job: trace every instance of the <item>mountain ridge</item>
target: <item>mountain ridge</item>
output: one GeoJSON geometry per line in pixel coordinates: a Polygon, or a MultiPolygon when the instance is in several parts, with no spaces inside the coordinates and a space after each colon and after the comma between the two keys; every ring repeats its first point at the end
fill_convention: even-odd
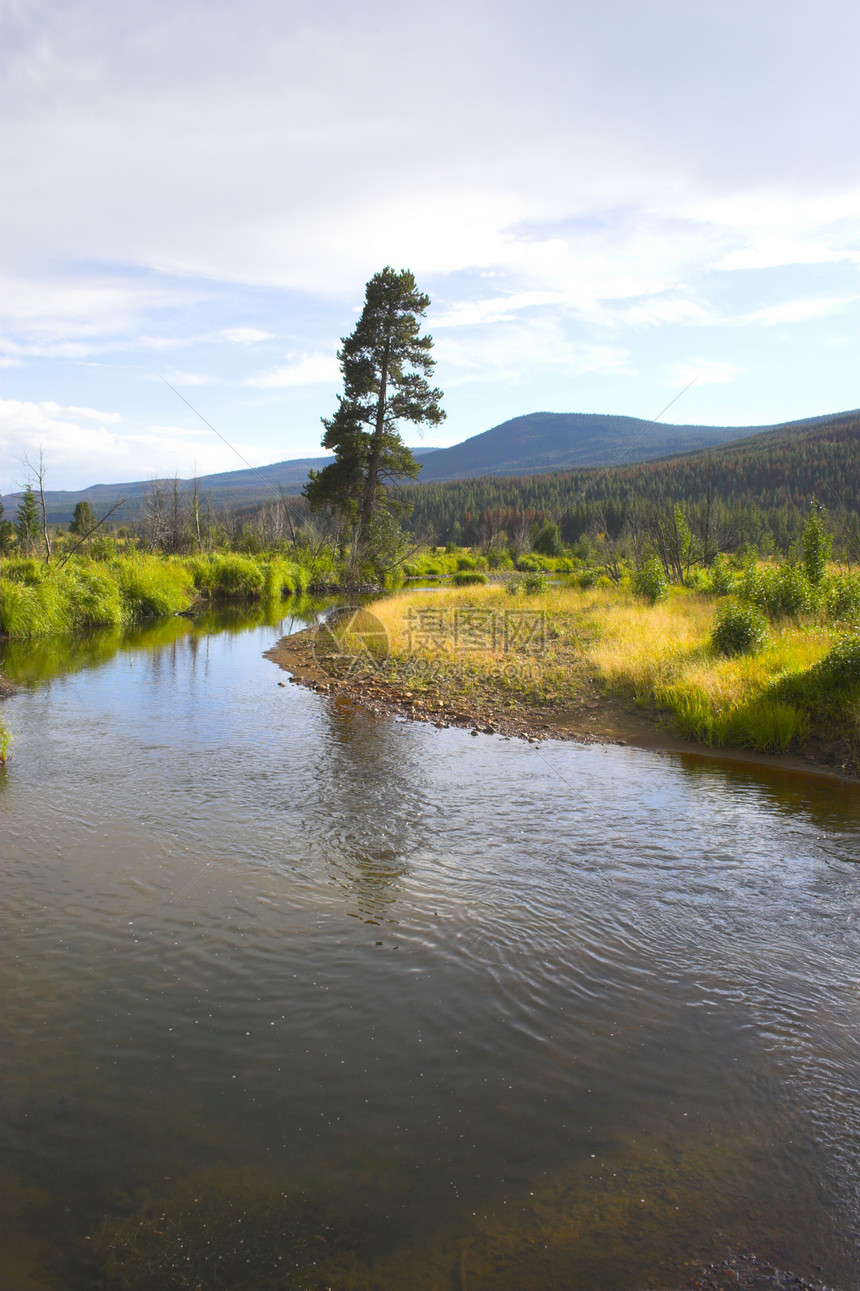
{"type": "MultiPolygon", "coordinates": [[[[729,427],[666,423],[610,414],[536,412],[515,417],[448,448],[412,448],[423,468],[417,484],[443,483],[460,479],[538,475],[579,468],[628,465],[681,455],[777,432],[790,435],[859,414],[855,410],[763,426],[729,427]]],[[[289,459],[259,467],[223,472],[197,478],[197,488],[215,509],[260,505],[280,490],[289,495],[299,494],[310,469],[319,469],[334,459],[320,456],[289,459]]],[[[45,497],[49,523],[67,523],[78,501],[89,501],[95,510],[106,509],[123,496],[122,518],[131,518],[139,511],[145,489],[152,482],[139,480],[120,484],[96,484],[80,490],[46,490],[45,497]]],[[[178,480],[180,493],[188,493],[195,481],[178,480]]],[[[5,500],[14,505],[21,493],[7,494],[5,500]]]]}

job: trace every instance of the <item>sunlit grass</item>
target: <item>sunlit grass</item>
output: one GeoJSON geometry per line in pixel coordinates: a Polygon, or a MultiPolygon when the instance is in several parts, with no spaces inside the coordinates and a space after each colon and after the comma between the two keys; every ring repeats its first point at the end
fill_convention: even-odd
{"type": "MultiPolygon", "coordinates": [[[[411,667],[420,683],[446,689],[460,698],[489,685],[552,709],[574,702],[585,681],[637,701],[689,737],[714,746],[735,745],[776,753],[803,743],[813,729],[826,733],[809,705],[796,699],[780,680],[787,676],[803,676],[829,653],[837,634],[833,625],[786,621],[773,627],[765,646],[754,653],[725,657],[716,652],[710,640],[718,601],[712,596],[688,591],[674,592],[666,602],[647,605],[623,588],[552,587],[537,595],[509,597],[501,585],[447,588],[431,595],[405,592],[369,607],[388,632],[393,670],[401,678],[411,667]],[[500,638],[492,648],[469,649],[456,639],[454,619],[471,609],[491,612],[498,626],[504,624],[506,611],[531,609],[543,615],[543,639],[539,649],[513,653],[500,638]],[[421,628],[435,616],[446,626],[435,641],[421,628]],[[432,665],[422,678],[419,662],[432,665]]],[[[857,705],[847,693],[839,718],[850,739],[859,734],[857,705]]]]}
{"type": "Polygon", "coordinates": [[[186,610],[200,600],[277,601],[287,595],[300,595],[308,588],[309,572],[298,563],[278,557],[258,558],[230,552],[190,558],[134,553],[107,560],[74,557],[64,564],[11,559],[5,562],[0,587],[0,633],[12,639],[28,639],[95,628],[116,627],[145,620],[167,617],[186,610]]]}

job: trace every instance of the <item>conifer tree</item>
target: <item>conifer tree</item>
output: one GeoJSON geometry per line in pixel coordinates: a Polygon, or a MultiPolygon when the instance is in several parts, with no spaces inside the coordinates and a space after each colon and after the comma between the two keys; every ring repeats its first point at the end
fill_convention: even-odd
{"type": "Polygon", "coordinates": [[[430,297],[418,291],[412,272],[386,267],[367,283],[364,308],[353,332],[343,340],[338,356],[343,378],[343,395],[338,396],[338,408],[330,419],[322,418],[326,430],[321,444],[335,454],[335,461],[319,472],[312,472],[304,491],[313,511],[327,506],[339,515],[353,542],[353,563],[377,562],[383,547],[390,547],[403,507],[387,496],[386,485],[394,481],[417,478],[420,467],[397,429],[401,422],[437,425],[444,419],[441,390],[431,388],[427,379],[435,366],[430,335],[421,336],[419,319],[424,318],[430,297]]]}
{"type": "Polygon", "coordinates": [[[83,499],[76,504],[72,521],[69,526],[69,532],[81,536],[86,535],[95,525],[95,516],[90,503],[83,499]]]}
{"type": "Polygon", "coordinates": [[[40,526],[39,505],[32,487],[28,483],[21,496],[18,505],[15,527],[22,550],[29,552],[34,546],[39,534],[40,526]]]}

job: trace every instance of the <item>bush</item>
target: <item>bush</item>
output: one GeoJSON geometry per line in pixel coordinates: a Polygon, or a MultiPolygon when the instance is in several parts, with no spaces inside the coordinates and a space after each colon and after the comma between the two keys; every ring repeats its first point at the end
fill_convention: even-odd
{"type": "Polygon", "coordinates": [[[692,591],[701,592],[710,592],[713,587],[712,581],[709,572],[702,568],[692,568],[687,571],[685,575],[685,586],[692,591]]]}
{"type": "Polygon", "coordinates": [[[118,553],[118,548],[115,539],[108,535],[100,534],[89,541],[88,555],[91,559],[101,561],[109,561],[115,559],[118,553]]]}
{"type": "Polygon", "coordinates": [[[530,595],[538,594],[543,592],[547,589],[548,583],[547,579],[544,573],[540,572],[528,572],[523,579],[523,590],[525,594],[530,595]]]}
{"type": "Polygon", "coordinates": [[[492,570],[508,570],[513,568],[513,562],[508,552],[503,549],[497,548],[490,548],[487,553],[486,557],[488,568],[492,570]]]}
{"type": "Polygon", "coordinates": [[[826,532],[821,516],[815,509],[811,509],[804,528],[801,542],[804,567],[807,579],[812,587],[816,587],[823,581],[832,544],[832,537],[826,532]]]}
{"type": "Polygon", "coordinates": [[[661,562],[658,557],[651,555],[633,575],[632,586],[634,593],[652,604],[668,599],[669,585],[668,578],[661,562]]]}
{"type": "Polygon", "coordinates": [[[860,576],[844,574],[835,577],[828,582],[825,592],[826,616],[833,621],[860,619],[860,576]]]}
{"type": "Polygon", "coordinates": [[[787,618],[797,618],[814,610],[818,599],[803,569],[796,565],[785,564],[776,568],[761,568],[751,563],[745,567],[738,591],[743,600],[763,611],[772,619],[787,618]]]}
{"type": "Polygon", "coordinates": [[[487,575],[480,571],[466,569],[455,572],[452,578],[452,582],[457,586],[461,586],[477,584],[487,584],[487,575]]]}
{"type": "Polygon", "coordinates": [[[728,656],[754,652],[764,644],[767,638],[767,623],[763,614],[753,605],[738,605],[731,604],[723,606],[718,612],[715,625],[711,635],[711,645],[717,653],[728,656]]]}
{"type": "Polygon", "coordinates": [[[476,561],[472,556],[461,555],[457,557],[456,568],[459,571],[465,571],[474,570],[476,566],[476,561]]]}
{"type": "Polygon", "coordinates": [[[731,593],[734,582],[734,576],[725,553],[720,552],[715,556],[710,569],[710,581],[712,591],[718,596],[725,596],[731,593]]]}

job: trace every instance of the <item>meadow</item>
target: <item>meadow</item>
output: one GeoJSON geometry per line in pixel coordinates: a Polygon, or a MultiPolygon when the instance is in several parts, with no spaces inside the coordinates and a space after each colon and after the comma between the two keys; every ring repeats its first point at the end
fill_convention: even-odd
{"type": "Polygon", "coordinates": [[[713,747],[744,747],[771,753],[803,748],[811,741],[842,741],[856,763],[860,750],[860,578],[830,572],[808,593],[799,612],[783,613],[777,593],[784,573],[757,566],[736,572],[722,594],[707,586],[670,588],[652,601],[629,585],[582,587],[577,576],[551,583],[542,575],[509,576],[487,584],[440,588],[429,600],[426,593],[405,591],[373,603],[369,610],[385,625],[391,653],[381,672],[401,683],[406,679],[415,692],[446,692],[468,706],[469,696],[494,692],[502,708],[523,700],[540,710],[559,713],[576,705],[585,688],[627,699],[676,732],[713,747]]]}

